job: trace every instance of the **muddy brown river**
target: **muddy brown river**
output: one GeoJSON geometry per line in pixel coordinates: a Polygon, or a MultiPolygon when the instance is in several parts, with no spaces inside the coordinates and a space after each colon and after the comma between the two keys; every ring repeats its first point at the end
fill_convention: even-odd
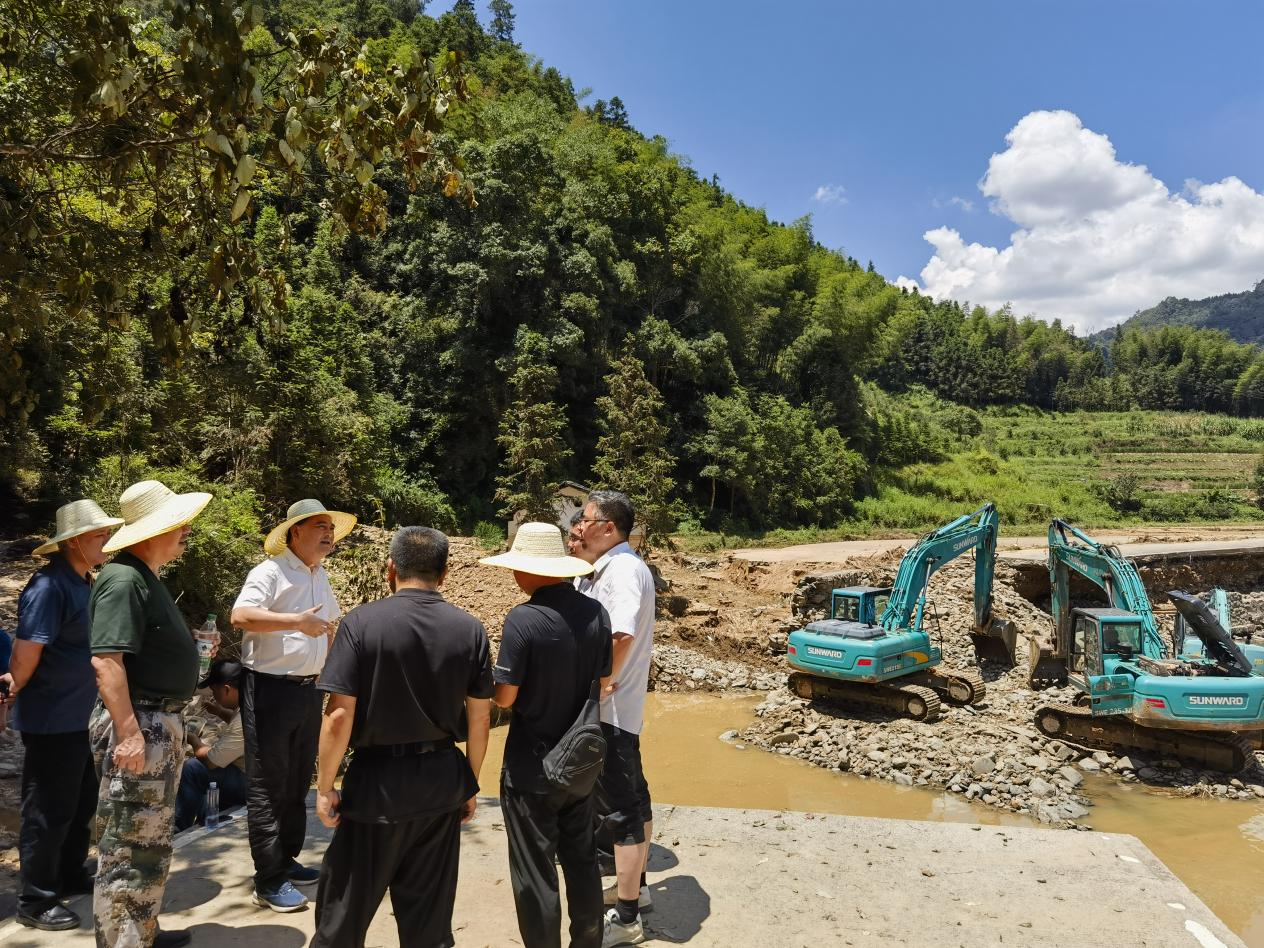
{"type": "MultiPolygon", "coordinates": [[[[642,745],[647,777],[656,800],[684,805],[793,810],[916,820],[1039,826],[1035,821],[966,802],[956,795],[829,772],[798,760],[719,741],[720,733],[749,725],[760,697],[686,694],[650,694],[642,745]]],[[[1086,780],[1087,794],[1096,804],[1088,821],[1097,830],[1132,834],[1140,839],[1251,947],[1264,948],[1264,803],[1175,798],[1137,785],[1122,785],[1102,776],[1086,780]]],[[[506,728],[495,729],[482,781],[485,793],[496,793],[506,728]]]]}

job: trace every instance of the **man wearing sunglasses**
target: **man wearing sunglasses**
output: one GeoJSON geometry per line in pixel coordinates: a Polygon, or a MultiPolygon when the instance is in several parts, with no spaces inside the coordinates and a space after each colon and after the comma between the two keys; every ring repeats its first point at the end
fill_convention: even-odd
{"type": "Polygon", "coordinates": [[[616,882],[605,891],[607,911],[602,947],[641,943],[645,938],[640,912],[650,907],[650,896],[645,880],[645,868],[652,831],[651,798],[641,764],[640,739],[652,652],[656,591],[650,570],[627,542],[635,521],[634,507],[625,493],[603,490],[590,493],[581,516],[572,527],[579,542],[571,544],[574,555],[595,565],[592,574],[575,579],[577,589],[604,604],[611,620],[614,656],[611,683],[601,703],[602,726],[607,742],[606,764],[598,788],[607,827],[613,834],[616,882]]]}

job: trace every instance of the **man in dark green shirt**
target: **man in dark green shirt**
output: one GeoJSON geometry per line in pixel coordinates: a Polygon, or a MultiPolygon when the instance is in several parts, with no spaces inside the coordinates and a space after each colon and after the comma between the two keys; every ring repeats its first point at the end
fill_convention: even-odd
{"type": "Polygon", "coordinates": [[[212,498],[206,493],[175,494],[158,481],[143,481],[128,488],[119,500],[124,524],[105,547],[105,552],[122,551],[101,570],[89,603],[93,660],[101,699],[90,720],[89,735],[102,780],[97,813],[99,862],[94,891],[94,921],[98,946],[149,946],[175,948],[191,940],[187,931],[159,932],[157,918],[170,865],[175,801],[184,743],[179,711],[192,696],[198,679],[198,652],[194,639],[157,572],[185,552],[190,523],[212,498]]]}

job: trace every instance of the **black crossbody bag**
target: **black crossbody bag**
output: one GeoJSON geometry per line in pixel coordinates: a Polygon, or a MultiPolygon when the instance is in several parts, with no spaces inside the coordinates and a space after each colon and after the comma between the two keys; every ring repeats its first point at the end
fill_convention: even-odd
{"type": "Polygon", "coordinates": [[[604,766],[607,745],[600,723],[600,674],[593,679],[589,695],[576,719],[559,740],[543,757],[542,766],[545,779],[555,788],[582,797],[591,792],[604,766]]]}

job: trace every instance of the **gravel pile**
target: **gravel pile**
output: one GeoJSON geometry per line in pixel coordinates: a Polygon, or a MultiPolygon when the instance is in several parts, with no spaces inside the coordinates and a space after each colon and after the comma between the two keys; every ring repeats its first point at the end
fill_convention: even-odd
{"type": "Polygon", "coordinates": [[[651,666],[650,689],[661,692],[677,692],[696,691],[713,692],[744,689],[766,692],[785,688],[786,675],[782,672],[771,672],[741,662],[712,658],[693,650],[656,642],[651,666]]]}
{"type": "MultiPolygon", "coordinates": [[[[740,739],[780,754],[801,758],[818,766],[905,785],[938,787],[1006,811],[1024,814],[1051,825],[1076,826],[1089,815],[1092,802],[1083,789],[1086,775],[1100,774],[1168,789],[1175,794],[1243,799],[1264,798],[1264,774],[1258,767],[1234,777],[1136,753],[1093,752],[1043,737],[1033,726],[1034,711],[1043,704],[1070,702],[1076,694],[1072,687],[1032,693],[1026,685],[1027,650],[1024,633],[1047,632],[1051,618],[1008,586],[1005,564],[1000,565],[993,593],[995,615],[1016,623],[1020,633],[1016,667],[976,662],[968,633],[973,625],[973,567],[968,561],[943,568],[932,580],[927,613],[933,641],[943,649],[946,666],[979,667],[988,689],[983,705],[957,709],[945,703],[942,718],[932,723],[913,722],[874,711],[843,709],[802,700],[783,687],[773,691],[757,710],[758,720],[740,735],[740,739]]],[[[824,616],[831,588],[853,585],[885,586],[891,583],[898,559],[866,569],[805,576],[797,586],[792,601],[798,623],[824,616]]],[[[1264,592],[1245,596],[1264,615],[1264,592]]]]}

